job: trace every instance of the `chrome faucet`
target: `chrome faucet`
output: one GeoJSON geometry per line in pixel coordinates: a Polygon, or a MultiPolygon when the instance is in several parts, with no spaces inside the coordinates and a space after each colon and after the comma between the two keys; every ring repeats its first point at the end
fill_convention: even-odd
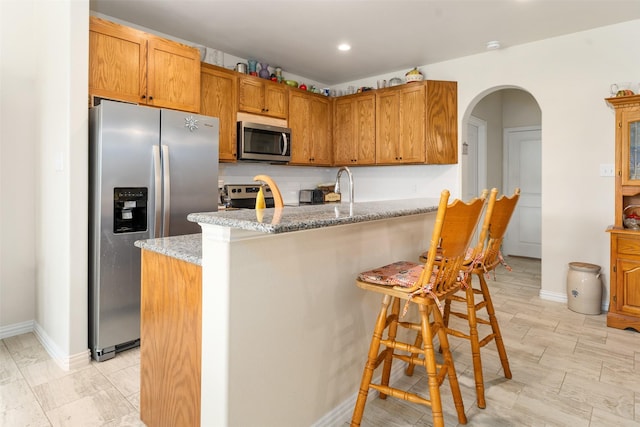
{"type": "Polygon", "coordinates": [[[349,179],[349,193],[350,197],[349,202],[352,203],[354,202],[354,192],[353,177],[351,172],[348,168],[343,166],[339,169],[337,173],[336,180],[334,188],[334,192],[337,194],[341,194],[340,187],[340,178],[343,171],[346,171],[349,179]]]}

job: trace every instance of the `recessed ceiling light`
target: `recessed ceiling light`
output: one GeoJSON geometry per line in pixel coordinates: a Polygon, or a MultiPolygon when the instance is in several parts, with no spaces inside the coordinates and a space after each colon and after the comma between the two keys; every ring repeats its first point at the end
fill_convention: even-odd
{"type": "Polygon", "coordinates": [[[343,43],[339,45],[338,48],[340,51],[348,51],[352,48],[351,47],[350,45],[346,43],[343,43]]]}
{"type": "Polygon", "coordinates": [[[486,47],[487,50],[495,50],[500,49],[501,46],[499,41],[494,41],[496,40],[487,42],[486,47]]]}

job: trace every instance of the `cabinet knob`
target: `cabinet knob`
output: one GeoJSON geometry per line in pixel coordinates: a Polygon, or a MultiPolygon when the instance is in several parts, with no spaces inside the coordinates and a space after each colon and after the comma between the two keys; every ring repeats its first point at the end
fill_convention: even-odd
{"type": "Polygon", "coordinates": [[[141,98],[141,99],[145,99],[146,97],[146,95],[142,95],[141,98]]]}
{"type": "Polygon", "coordinates": [[[149,96],[149,100],[153,100],[153,97],[151,96],[149,96]]]}

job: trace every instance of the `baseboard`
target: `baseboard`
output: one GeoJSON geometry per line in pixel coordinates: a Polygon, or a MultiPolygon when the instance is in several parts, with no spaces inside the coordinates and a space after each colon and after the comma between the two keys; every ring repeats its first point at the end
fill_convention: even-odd
{"type": "Polygon", "coordinates": [[[566,293],[561,293],[546,291],[542,289],[541,289],[539,293],[539,296],[541,299],[554,301],[557,302],[562,302],[566,303],[567,301],[567,297],[566,293]]]}
{"type": "Polygon", "coordinates": [[[65,354],[49,336],[43,328],[35,322],[34,333],[47,352],[61,369],[67,371],[84,367],[90,364],[91,358],[91,354],[89,348],[85,351],[72,355],[65,354]]]}
{"type": "MultiPolygon", "coordinates": [[[[350,421],[357,398],[358,394],[358,389],[356,392],[346,400],[326,414],[312,425],[312,427],[333,427],[344,424],[350,421]]],[[[390,377],[390,384],[404,375],[404,371],[406,367],[406,363],[398,362],[396,361],[393,365],[390,377]]],[[[378,392],[372,392],[370,391],[368,395],[367,402],[378,397],[378,392]]],[[[380,382],[380,374],[372,381],[375,382],[380,382]]]]}
{"type": "MultiPolygon", "coordinates": [[[[542,299],[547,300],[564,303],[568,303],[568,299],[566,293],[561,293],[546,291],[541,289],[538,296],[542,299]]],[[[608,312],[609,304],[608,300],[601,303],[601,308],[602,312],[608,312]]]]}
{"type": "Polygon", "coordinates": [[[33,320],[27,321],[5,326],[0,326],[0,339],[3,339],[31,332],[34,330],[34,326],[35,322],[33,320]]]}

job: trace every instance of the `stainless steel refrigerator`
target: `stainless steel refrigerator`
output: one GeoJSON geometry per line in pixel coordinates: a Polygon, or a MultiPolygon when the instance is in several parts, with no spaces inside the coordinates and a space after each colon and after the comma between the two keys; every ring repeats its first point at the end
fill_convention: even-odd
{"type": "Polygon", "coordinates": [[[90,110],[89,263],[89,341],[93,359],[100,361],[113,358],[117,352],[139,345],[140,331],[140,250],[133,245],[136,240],[196,233],[201,232],[199,225],[187,221],[187,214],[194,212],[208,212],[218,210],[218,119],[184,112],[146,107],[111,101],[103,102],[90,110]]]}

